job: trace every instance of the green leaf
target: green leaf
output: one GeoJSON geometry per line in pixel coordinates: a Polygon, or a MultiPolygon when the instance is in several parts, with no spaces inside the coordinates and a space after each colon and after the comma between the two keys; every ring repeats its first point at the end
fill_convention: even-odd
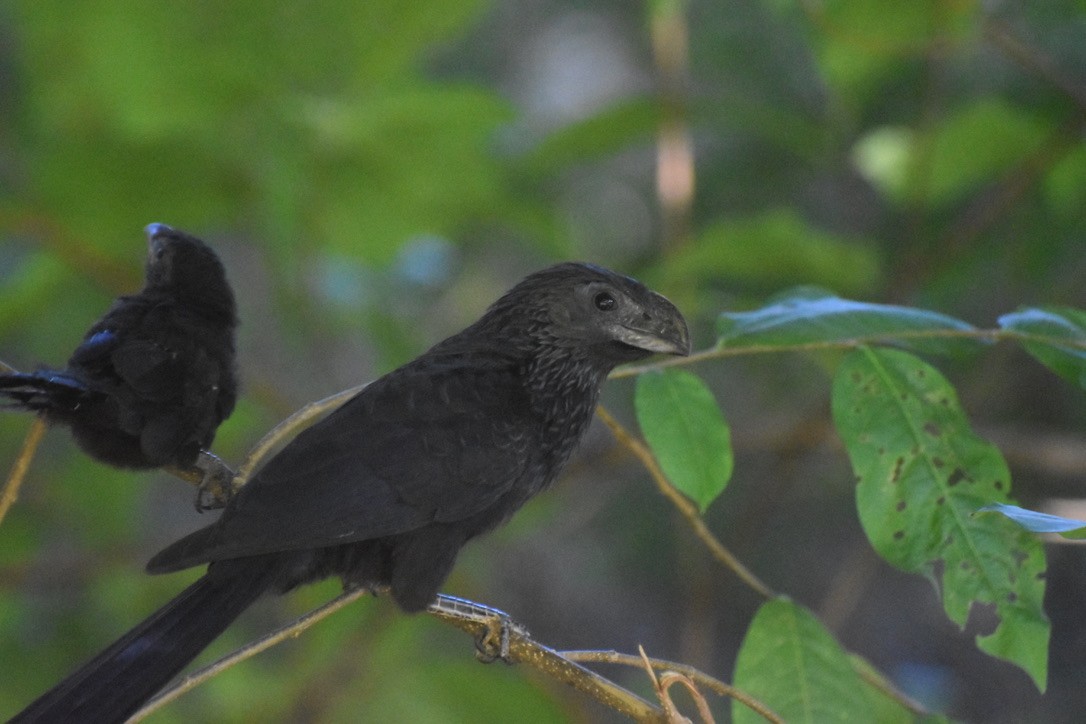
{"type": "MultiPolygon", "coordinates": [[[[787,722],[870,722],[870,701],[847,656],[833,637],[808,610],[786,599],[774,599],[763,604],[752,621],[740,649],[736,663],[734,685],[769,707],[787,722]]],[[[765,722],[760,716],[738,702],[733,700],[732,713],[734,723],[765,722]]]]}
{"type": "Polygon", "coordinates": [[[855,292],[867,291],[876,287],[881,277],[881,261],[874,244],[862,239],[845,237],[816,228],[791,209],[775,209],[747,218],[716,222],[705,228],[690,245],[676,251],[667,258],[668,277],[712,281],[726,278],[774,287],[802,282],[831,286],[855,292]]]}
{"type": "Polygon", "coordinates": [[[670,369],[645,373],[638,378],[635,396],[637,418],[645,438],[664,472],[678,489],[697,503],[702,512],[723,491],[732,473],[733,461],[729,428],[711,391],[696,375],[682,370],[670,369]]]}
{"type": "MultiPolygon", "coordinates": [[[[1038,148],[1050,133],[1050,124],[1034,113],[1009,105],[1000,98],[982,98],[952,113],[936,132],[932,154],[930,176],[924,190],[931,202],[937,204],[954,202],[981,184],[992,180],[1038,148]]],[[[924,153],[921,143],[916,152],[924,153]]]]}
{"type": "Polygon", "coordinates": [[[993,512],[1000,513],[1029,531],[1035,533],[1057,533],[1067,539],[1086,539],[1086,522],[1025,509],[1015,505],[1001,504],[992,504],[980,508],[976,513],[993,512]]]}
{"type": "Polygon", "coordinates": [[[861,302],[841,298],[824,291],[807,287],[789,291],[764,308],[746,312],[724,312],[718,319],[719,342],[730,347],[763,346],[788,346],[824,342],[891,342],[930,353],[953,354],[972,349],[976,343],[970,339],[954,339],[953,332],[975,332],[973,325],[940,313],[907,307],[861,302]]]}
{"type": "Polygon", "coordinates": [[[998,321],[1002,328],[1026,334],[1051,338],[1051,341],[1035,339],[1021,342],[1025,349],[1049,369],[1079,386],[1086,388],[1086,312],[1067,307],[1047,307],[1043,308],[1023,308],[1000,317],[998,321]]]}
{"type": "Polygon", "coordinates": [[[930,714],[918,715],[889,693],[895,689],[894,684],[882,673],[862,657],[854,654],[849,654],[849,659],[854,670],[861,678],[870,707],[869,721],[885,724],[916,724],[920,722],[927,724],[949,724],[949,720],[943,716],[930,714]]]}
{"type": "Polygon", "coordinates": [[[844,358],[833,384],[833,416],[857,476],[857,503],[862,526],[877,551],[889,562],[905,571],[925,573],[942,593],[944,607],[951,620],[964,627],[972,603],[993,604],[1001,620],[993,633],[976,639],[980,649],[1021,666],[1043,692],[1046,678],[1049,624],[1043,612],[1045,557],[1040,542],[1004,517],[971,515],[980,507],[993,501],[1008,502],[1010,472],[998,449],[972,432],[951,385],[938,371],[917,358],[899,350],[862,348],[844,358]]]}
{"type": "Polygon", "coordinates": [[[554,172],[563,168],[618,153],[633,145],[647,141],[655,136],[660,120],[660,107],[657,98],[637,97],[608,106],[594,115],[556,130],[540,142],[523,160],[524,165],[537,175],[554,172]]]}
{"type": "Polygon", "coordinates": [[[903,74],[903,67],[908,67],[907,58],[922,53],[934,43],[945,45],[962,39],[975,32],[977,15],[981,9],[974,3],[940,3],[936,0],[916,0],[900,3],[873,3],[868,0],[837,0],[812,7],[814,23],[825,30],[814,41],[820,44],[819,60],[826,82],[846,98],[868,104],[885,95],[888,84],[903,74]]]}

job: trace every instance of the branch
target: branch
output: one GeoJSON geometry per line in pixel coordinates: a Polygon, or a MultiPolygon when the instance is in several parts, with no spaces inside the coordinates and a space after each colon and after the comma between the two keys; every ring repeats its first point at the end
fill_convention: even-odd
{"type": "Polygon", "coordinates": [[[609,375],[609,379],[619,379],[635,377],[648,372],[675,366],[687,366],[711,360],[750,355],[787,353],[853,349],[860,346],[892,344],[903,341],[933,339],[963,339],[992,343],[1002,341],[1021,343],[1036,343],[1080,350],[1086,352],[1086,341],[998,328],[988,329],[975,328],[971,329],[951,329],[917,330],[864,335],[843,339],[777,344],[749,344],[729,346],[722,342],[713,347],[693,353],[686,357],[668,357],[659,361],[641,365],[626,365],[615,370],[609,375]]]}
{"type": "Polygon", "coordinates": [[[661,493],[675,506],[688,523],[695,534],[709,550],[715,559],[727,568],[733,571],[747,585],[767,599],[776,598],[777,594],[759,579],[730,552],[708,528],[694,504],[673,486],[659,466],[650,450],[638,439],[625,429],[606,409],[601,406],[597,408],[597,415],[611,430],[618,442],[629,450],[643,465],[649,472],[661,493]]]}
{"type": "MultiPolygon", "coordinates": [[[[499,657],[508,663],[521,663],[593,697],[603,704],[621,713],[643,722],[665,722],[661,709],[624,688],[567,658],[560,653],[535,641],[503,611],[452,596],[440,595],[427,613],[476,637],[478,651],[485,662],[499,657]]],[[[311,626],[367,594],[370,590],[362,588],[346,592],[331,601],[288,624],[181,679],[155,697],[133,715],[129,722],[140,721],[196,686],[231,667],[289,638],[295,638],[311,626]]]]}
{"type": "Polygon", "coordinates": [[[656,658],[634,656],[614,651],[594,650],[573,650],[558,652],[564,657],[573,661],[622,665],[634,667],[642,667],[646,661],[654,670],[677,672],[695,683],[719,695],[735,699],[771,722],[782,722],[782,719],[763,703],[746,693],[689,665],[656,658]]]}
{"type": "Polygon", "coordinates": [[[140,721],[163,707],[191,689],[231,667],[287,639],[296,637],[309,627],[368,593],[367,589],[356,589],[344,593],[325,604],[303,615],[291,623],[276,630],[227,655],[179,680],[150,700],[129,719],[129,723],[140,721]]]}
{"type": "Polygon", "coordinates": [[[666,720],[661,709],[615,683],[567,658],[561,653],[533,640],[525,630],[516,625],[501,611],[449,596],[439,596],[437,603],[431,606],[428,612],[440,619],[475,636],[482,648],[491,644],[494,638],[499,638],[498,647],[504,662],[525,664],[551,678],[555,679],[591,696],[609,708],[642,722],[662,722],[666,720]]]}
{"type": "Polygon", "coordinates": [[[4,520],[8,511],[17,499],[18,494],[31,462],[47,427],[43,418],[37,415],[33,421],[0,496],[0,523],[4,520]]]}

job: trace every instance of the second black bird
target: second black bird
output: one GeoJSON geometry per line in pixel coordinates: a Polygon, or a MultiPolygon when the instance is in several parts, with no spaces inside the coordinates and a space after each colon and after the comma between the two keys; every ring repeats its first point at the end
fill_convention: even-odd
{"type": "Polygon", "coordinates": [[[554,480],[589,426],[605,376],[617,365],[656,353],[688,354],[689,344],[686,322],[670,302],[631,279],[592,265],[563,263],[529,276],[494,303],[476,323],[368,386],[320,422],[304,431],[264,466],[230,501],[219,520],[158,553],[147,568],[164,573],[209,562],[206,575],[15,717],[14,721],[122,722],[200,652],[258,597],[336,575],[348,586],[389,586],[394,600],[407,612],[421,611],[433,601],[465,542],[498,526],[554,480]]]}
{"type": "Polygon", "coordinates": [[[219,258],[203,241],[160,223],[147,226],[149,247],[144,288],[135,295],[119,297],[105,315],[91,327],[63,369],[0,375],[0,395],[10,406],[41,413],[49,423],[67,425],[80,448],[90,456],[112,466],[137,469],[170,466],[193,468],[201,451],[209,448],[220,423],[232,413],[237,393],[234,336],[237,321],[234,297],[219,258]]]}

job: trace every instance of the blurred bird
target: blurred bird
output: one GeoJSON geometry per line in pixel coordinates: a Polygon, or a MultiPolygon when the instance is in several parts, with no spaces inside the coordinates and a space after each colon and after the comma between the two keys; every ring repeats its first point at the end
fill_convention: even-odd
{"type": "Polygon", "coordinates": [[[589,426],[605,376],[618,364],[641,359],[653,353],[689,354],[689,336],[684,318],[671,303],[634,280],[592,265],[565,262],[528,276],[492,305],[476,323],[433,347],[417,359],[373,382],[321,421],[300,434],[250,479],[227,505],[218,521],[174,543],[153,558],[147,568],[155,574],[210,563],[203,577],[13,719],[17,722],[120,722],[136,711],[263,593],[283,593],[305,583],[338,575],[346,587],[390,587],[392,597],[404,611],[417,612],[432,604],[465,542],[502,524],[529,499],[552,483],[589,426]]]}
{"type": "Polygon", "coordinates": [[[6,407],[38,412],[49,423],[69,426],[79,447],[93,458],[114,467],[140,469],[168,466],[185,471],[199,470],[201,476],[224,476],[222,461],[207,453],[217,429],[233,410],[237,394],[234,337],[237,321],[234,297],[218,256],[198,238],[156,222],[146,227],[149,247],[145,286],[138,294],[119,297],[104,316],[91,327],[63,369],[0,374],[0,396],[6,407]]]}

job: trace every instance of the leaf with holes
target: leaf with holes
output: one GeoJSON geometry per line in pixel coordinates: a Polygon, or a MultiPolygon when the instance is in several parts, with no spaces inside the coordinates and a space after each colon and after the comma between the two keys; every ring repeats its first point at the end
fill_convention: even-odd
{"type": "Polygon", "coordinates": [[[976,328],[963,321],[937,312],[900,306],[870,303],[844,299],[818,288],[802,287],[787,292],[763,308],[745,312],[726,312],[720,315],[717,326],[720,343],[729,347],[766,346],[791,346],[824,342],[852,342],[863,343],[886,342],[938,354],[959,354],[976,349],[975,339],[962,339],[963,333],[974,333],[976,328]]]}
{"type": "MultiPolygon", "coordinates": [[[[786,599],[774,599],[763,604],[752,621],[740,649],[735,668],[734,686],[764,703],[787,722],[870,721],[871,701],[848,657],[833,637],[808,610],[786,599]]],[[[737,701],[732,702],[732,720],[738,724],[765,720],[737,701]]]]}
{"type": "Polygon", "coordinates": [[[1043,612],[1045,556],[1039,541],[1004,517],[972,515],[978,508],[993,501],[1007,502],[1011,478],[1003,457],[995,447],[972,432],[951,385],[935,368],[900,350],[861,348],[846,357],[837,371],[833,387],[833,418],[846,446],[857,480],[857,505],[864,530],[878,552],[893,565],[929,576],[942,593],[944,607],[951,620],[964,627],[972,604],[993,604],[1001,621],[991,634],[977,637],[978,648],[1023,667],[1042,691],[1045,686],[1050,626],[1043,612]]]}
{"type": "Polygon", "coordinates": [[[1086,312],[1067,307],[1049,307],[1045,308],[1024,308],[1000,317],[998,321],[1002,328],[1030,335],[1033,339],[1023,340],[1022,344],[1031,355],[1054,372],[1075,384],[1086,388],[1086,312]]]}
{"type": "Polygon", "coordinates": [[[638,421],[646,440],[667,476],[678,489],[697,503],[702,512],[723,491],[732,473],[733,461],[729,427],[711,391],[696,375],[685,371],[670,369],[650,372],[640,376],[636,385],[635,402],[638,421]]]}

